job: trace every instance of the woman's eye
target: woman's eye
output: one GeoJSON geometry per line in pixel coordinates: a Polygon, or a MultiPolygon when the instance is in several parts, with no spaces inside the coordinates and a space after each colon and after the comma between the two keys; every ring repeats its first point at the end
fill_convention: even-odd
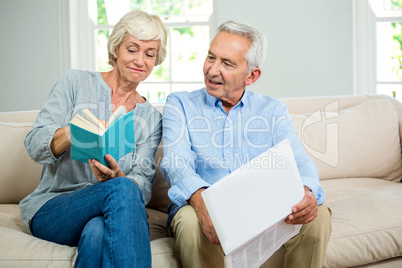
{"type": "Polygon", "coordinates": [[[156,55],[152,54],[145,54],[149,57],[154,57],[156,55]]]}

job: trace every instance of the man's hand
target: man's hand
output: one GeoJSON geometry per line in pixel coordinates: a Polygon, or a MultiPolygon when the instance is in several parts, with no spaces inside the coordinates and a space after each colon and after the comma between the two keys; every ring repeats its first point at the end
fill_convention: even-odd
{"type": "Polygon", "coordinates": [[[96,178],[101,182],[103,182],[116,177],[124,177],[125,175],[120,169],[119,165],[116,161],[111,155],[107,154],[105,158],[109,163],[109,168],[102,164],[96,160],[92,159],[88,160],[88,161],[93,172],[96,178]]]}
{"type": "Polygon", "coordinates": [[[194,208],[196,212],[202,229],[204,234],[207,238],[212,244],[219,245],[220,243],[219,239],[216,233],[216,232],[209,215],[204,202],[200,193],[206,189],[202,188],[197,191],[192,195],[188,201],[190,205],[194,208]]]}
{"type": "Polygon", "coordinates": [[[304,187],[305,189],[305,193],[304,197],[301,202],[292,207],[292,212],[287,218],[285,221],[288,224],[304,224],[308,223],[312,221],[317,217],[318,213],[317,199],[315,197],[308,187],[304,187]]]}

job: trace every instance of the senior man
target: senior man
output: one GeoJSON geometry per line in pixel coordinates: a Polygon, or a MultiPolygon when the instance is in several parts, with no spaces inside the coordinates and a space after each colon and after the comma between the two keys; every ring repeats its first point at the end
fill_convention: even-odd
{"type": "Polygon", "coordinates": [[[175,237],[177,249],[184,267],[224,267],[223,254],[220,242],[201,196],[201,192],[259,154],[267,150],[286,138],[290,141],[305,190],[305,197],[292,208],[292,212],[285,220],[287,224],[303,224],[300,233],[285,243],[286,253],[283,267],[322,267],[331,230],[330,211],[324,203],[325,195],[319,182],[318,171],[312,160],[307,155],[297,135],[285,105],[277,99],[251,92],[246,88],[258,80],[261,75],[261,65],[264,61],[266,50],[266,38],[262,33],[250,25],[229,21],[219,26],[216,35],[211,43],[203,68],[205,88],[191,92],[176,92],[169,95],[163,112],[163,127],[164,155],[161,165],[161,171],[171,188],[168,193],[172,203],[168,208],[169,216],[167,225],[170,233],[175,237]]]}

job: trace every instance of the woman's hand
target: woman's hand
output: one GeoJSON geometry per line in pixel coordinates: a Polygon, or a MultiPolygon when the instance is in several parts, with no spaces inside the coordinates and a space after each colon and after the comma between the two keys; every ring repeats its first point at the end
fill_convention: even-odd
{"type": "Polygon", "coordinates": [[[92,159],[88,161],[95,176],[100,182],[103,182],[116,177],[125,177],[125,174],[121,171],[119,166],[117,162],[111,155],[107,154],[105,158],[109,163],[109,167],[107,167],[96,160],[92,159]]]}

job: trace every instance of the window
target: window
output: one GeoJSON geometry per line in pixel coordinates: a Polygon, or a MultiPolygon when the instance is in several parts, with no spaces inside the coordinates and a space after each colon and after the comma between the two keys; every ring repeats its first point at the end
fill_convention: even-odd
{"type": "Polygon", "coordinates": [[[375,14],[376,51],[376,75],[377,81],[376,85],[377,93],[391,95],[402,101],[402,1],[398,0],[384,0],[382,1],[371,1],[371,6],[375,14]]]}
{"type": "Polygon", "coordinates": [[[141,83],[137,89],[140,94],[144,96],[152,103],[157,103],[164,102],[167,96],[170,92],[183,90],[190,91],[200,88],[204,85],[203,80],[202,66],[209,46],[209,19],[212,13],[212,0],[97,0],[96,7],[97,10],[96,21],[94,28],[96,39],[95,45],[96,49],[95,62],[96,70],[101,71],[108,71],[111,67],[107,64],[108,60],[107,55],[107,41],[114,25],[121,17],[130,10],[139,9],[146,11],[151,14],[160,16],[168,32],[168,37],[167,56],[164,62],[160,66],[156,66],[151,74],[146,80],[141,83]]]}
{"type": "Polygon", "coordinates": [[[402,0],[355,0],[354,4],[355,12],[355,51],[356,55],[355,62],[356,93],[363,94],[384,94],[393,96],[402,102],[402,0]]]}

